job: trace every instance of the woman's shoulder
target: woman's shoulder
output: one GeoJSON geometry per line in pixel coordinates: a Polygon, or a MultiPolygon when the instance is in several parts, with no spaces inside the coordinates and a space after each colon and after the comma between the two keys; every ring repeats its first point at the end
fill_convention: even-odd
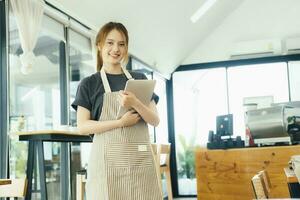
{"type": "Polygon", "coordinates": [[[100,78],[99,72],[97,72],[95,73],[90,75],[82,79],[80,83],[81,86],[87,86],[91,87],[89,86],[100,84],[101,81],[100,78]]]}
{"type": "Polygon", "coordinates": [[[129,72],[132,76],[134,79],[147,79],[146,75],[145,74],[141,72],[133,71],[129,70],[129,72]]]}

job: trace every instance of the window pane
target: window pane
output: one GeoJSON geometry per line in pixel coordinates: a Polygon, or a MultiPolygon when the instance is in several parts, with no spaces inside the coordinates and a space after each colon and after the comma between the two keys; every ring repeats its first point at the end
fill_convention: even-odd
{"type": "MultiPolygon", "coordinates": [[[[40,34],[34,51],[36,58],[33,68],[32,73],[25,75],[20,72],[21,66],[19,55],[22,54],[18,32],[15,20],[11,11],[9,17],[9,39],[10,83],[10,133],[17,131],[49,129],[60,125],[60,98],[59,75],[59,44],[64,41],[57,40],[58,36],[53,34],[47,29],[43,28],[40,34]]],[[[57,143],[44,143],[47,187],[49,199],[60,199],[60,145],[57,143]]],[[[12,134],[10,134],[10,177],[25,177],[27,158],[27,142],[19,142],[17,137],[12,134]]],[[[33,194],[33,199],[39,199],[40,193],[33,194]]],[[[35,176],[34,182],[37,183],[39,178],[35,176]]],[[[61,24],[60,27],[63,33],[63,27],[61,24]]],[[[40,189],[35,187],[33,183],[33,189],[40,189]]],[[[48,22],[52,20],[47,19],[48,22]]],[[[58,23],[53,21],[53,23],[58,23]]]]}
{"type": "Polygon", "coordinates": [[[300,101],[300,78],[299,80],[300,74],[300,61],[291,61],[293,62],[288,62],[289,70],[290,88],[291,101],[300,101]]]}
{"type": "MultiPolygon", "coordinates": [[[[95,73],[96,69],[92,54],[91,41],[90,39],[70,29],[69,30],[69,47],[70,73],[70,105],[74,101],[78,85],[82,79],[95,73]]],[[[82,143],[78,144],[76,143],[72,143],[71,154],[71,175],[72,199],[75,199],[76,195],[76,172],[87,168],[88,161],[90,150],[91,144],[87,143],[82,143]]],[[[76,111],[70,107],[70,124],[73,126],[77,126],[76,121],[76,111]]]]}
{"type": "Polygon", "coordinates": [[[167,112],[167,107],[166,88],[166,80],[163,78],[159,76],[154,73],[153,79],[156,80],[155,92],[159,97],[159,101],[157,105],[157,108],[160,119],[160,121],[159,125],[155,128],[156,138],[156,142],[159,143],[168,143],[168,131],[167,112]]]}
{"type": "Polygon", "coordinates": [[[228,69],[228,78],[229,98],[229,102],[230,112],[233,116],[234,135],[241,135],[243,139],[245,134],[244,116],[243,99],[244,97],[267,96],[274,96],[274,103],[283,102],[288,101],[288,88],[287,71],[287,67],[286,63],[268,63],[270,64],[248,65],[249,66],[233,67],[228,69]]]}
{"type": "Polygon", "coordinates": [[[179,192],[180,195],[196,195],[196,189],[194,149],[196,145],[206,146],[208,139],[208,134],[209,130],[215,130],[215,126],[216,116],[219,115],[227,114],[226,85],[226,73],[225,68],[218,68],[214,69],[197,70],[184,72],[176,72],[173,77],[174,103],[174,117],[176,148],[176,152],[179,192]]]}

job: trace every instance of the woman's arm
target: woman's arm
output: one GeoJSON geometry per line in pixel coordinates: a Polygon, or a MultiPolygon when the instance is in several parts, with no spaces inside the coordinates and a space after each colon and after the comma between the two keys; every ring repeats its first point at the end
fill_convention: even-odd
{"type": "Polygon", "coordinates": [[[140,115],[143,120],[148,123],[155,127],[158,126],[158,125],[160,121],[157,110],[156,105],[153,99],[148,106],[144,105],[143,103],[138,100],[136,104],[133,105],[133,107],[140,115]]]}
{"type": "Polygon", "coordinates": [[[101,121],[91,120],[91,114],[89,110],[81,106],[78,106],[77,113],[77,125],[80,134],[93,134],[102,133],[115,128],[119,128],[127,126],[131,126],[135,124],[139,121],[140,117],[138,115],[131,112],[127,112],[121,119],[115,120],[101,121]]]}
{"type": "Polygon", "coordinates": [[[126,91],[121,91],[121,93],[120,93],[122,98],[121,101],[121,105],[128,108],[132,107],[137,112],[138,112],[141,117],[146,122],[156,127],[159,124],[160,120],[157,111],[156,105],[153,99],[148,106],[144,105],[140,100],[136,98],[136,97],[133,93],[126,91]]]}
{"type": "Polygon", "coordinates": [[[91,114],[89,110],[83,107],[79,106],[78,105],[77,114],[77,126],[81,134],[89,134],[100,133],[116,128],[120,128],[121,126],[120,120],[103,121],[99,121],[91,120],[91,114]]]}

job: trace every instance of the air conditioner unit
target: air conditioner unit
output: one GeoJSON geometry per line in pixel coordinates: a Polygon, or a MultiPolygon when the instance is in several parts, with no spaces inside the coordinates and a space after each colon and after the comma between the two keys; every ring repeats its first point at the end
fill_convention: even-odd
{"type": "Polygon", "coordinates": [[[265,40],[246,41],[235,43],[232,47],[230,54],[230,58],[235,59],[260,57],[270,56],[274,55],[278,55],[282,53],[282,49],[281,40],[277,39],[269,39],[265,40]]]}
{"type": "Polygon", "coordinates": [[[286,53],[288,54],[299,53],[300,51],[300,37],[295,37],[293,38],[287,38],[285,42],[286,48],[286,53]]]}

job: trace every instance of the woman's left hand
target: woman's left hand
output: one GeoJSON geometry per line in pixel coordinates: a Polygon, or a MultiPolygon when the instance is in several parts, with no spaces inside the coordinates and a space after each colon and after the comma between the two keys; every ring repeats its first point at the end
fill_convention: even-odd
{"type": "Polygon", "coordinates": [[[121,90],[120,93],[121,98],[120,101],[121,106],[125,107],[126,108],[131,108],[135,106],[137,104],[138,100],[134,94],[132,92],[126,91],[121,90]]]}

